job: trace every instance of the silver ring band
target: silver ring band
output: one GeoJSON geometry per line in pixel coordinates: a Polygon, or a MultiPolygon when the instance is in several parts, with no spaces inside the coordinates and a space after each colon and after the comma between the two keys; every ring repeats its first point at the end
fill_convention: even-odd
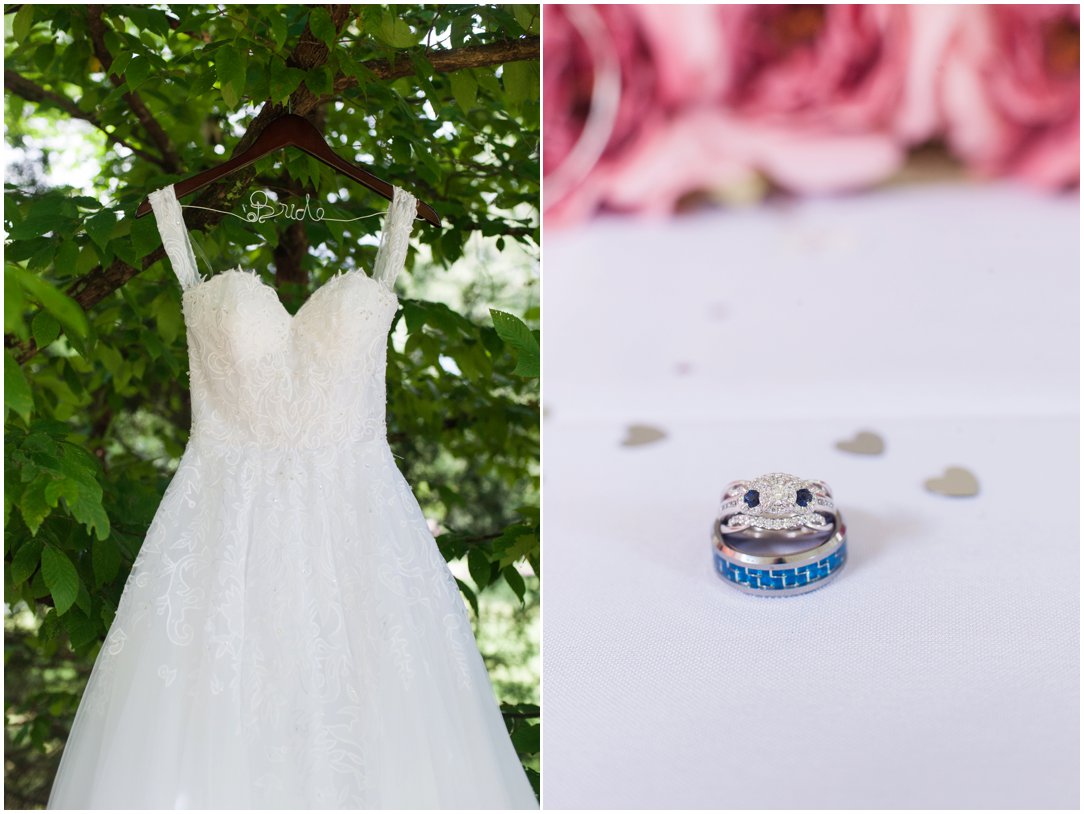
{"type": "Polygon", "coordinates": [[[715,569],[718,575],[743,592],[764,596],[780,596],[801,594],[824,586],[838,574],[845,564],[847,554],[845,529],[840,523],[826,541],[807,550],[785,555],[754,555],[739,551],[727,544],[726,535],[721,534],[719,524],[715,522],[713,531],[715,569]]]}

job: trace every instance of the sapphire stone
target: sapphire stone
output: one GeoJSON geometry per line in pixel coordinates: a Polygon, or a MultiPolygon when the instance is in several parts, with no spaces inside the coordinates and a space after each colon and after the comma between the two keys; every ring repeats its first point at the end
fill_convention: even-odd
{"type": "Polygon", "coordinates": [[[745,493],[743,500],[749,508],[753,508],[759,505],[759,492],[755,490],[750,490],[745,493]]]}
{"type": "Polygon", "coordinates": [[[804,507],[808,506],[812,501],[813,497],[811,491],[805,488],[797,490],[796,497],[797,505],[804,507]]]}

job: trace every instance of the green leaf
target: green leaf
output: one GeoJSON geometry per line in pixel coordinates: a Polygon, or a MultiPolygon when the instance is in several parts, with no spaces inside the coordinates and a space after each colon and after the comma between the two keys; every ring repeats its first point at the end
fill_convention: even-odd
{"type": "Polygon", "coordinates": [[[477,596],[474,590],[466,583],[459,579],[455,578],[461,592],[466,598],[476,617],[479,615],[479,608],[477,596]]]}
{"type": "Polygon", "coordinates": [[[11,333],[24,340],[29,337],[24,312],[26,307],[23,290],[19,280],[22,269],[14,265],[5,265],[4,294],[4,325],[5,333],[11,333]]]}
{"type": "Polygon", "coordinates": [[[115,57],[109,68],[110,74],[114,76],[123,77],[128,67],[135,55],[130,52],[123,52],[115,57]]]}
{"type": "Polygon", "coordinates": [[[230,108],[237,108],[239,105],[241,94],[236,90],[235,86],[229,83],[221,83],[220,88],[224,103],[230,108]]]}
{"type": "Polygon", "coordinates": [[[466,113],[473,109],[476,103],[478,86],[477,81],[469,70],[462,70],[451,73],[449,77],[453,96],[461,110],[466,113]]]}
{"type": "Polygon", "coordinates": [[[390,47],[398,49],[405,49],[415,46],[419,39],[407,23],[397,16],[397,11],[389,10],[382,16],[380,24],[373,33],[379,39],[390,47]]]}
{"type": "Polygon", "coordinates": [[[74,565],[64,552],[52,545],[48,545],[42,550],[41,561],[42,573],[46,584],[53,599],[57,614],[62,615],[74,604],[79,592],[79,578],[74,565]]]}
{"type": "Polygon", "coordinates": [[[511,107],[518,108],[537,91],[537,76],[534,64],[530,61],[509,62],[502,67],[502,77],[507,101],[511,107]]]}
{"type": "Polygon", "coordinates": [[[168,35],[170,29],[169,19],[164,10],[145,8],[138,6],[128,5],[123,7],[125,15],[129,17],[138,27],[162,36],[168,35]]]}
{"type": "Polygon", "coordinates": [[[537,531],[522,532],[523,526],[518,525],[505,530],[500,539],[494,543],[494,553],[499,555],[499,563],[502,567],[506,567],[521,559],[528,558],[538,553],[539,547],[539,537],[537,531]]]}
{"type": "Polygon", "coordinates": [[[49,73],[49,67],[56,58],[56,48],[52,42],[48,42],[36,48],[34,56],[34,63],[36,67],[44,73],[49,73]]]}
{"type": "Polygon", "coordinates": [[[93,611],[93,600],[90,595],[89,591],[85,584],[81,579],[75,604],[79,608],[86,614],[90,615],[93,611]]]}
{"type": "Polygon", "coordinates": [[[490,562],[485,553],[482,549],[474,548],[468,554],[468,569],[472,578],[479,590],[483,589],[489,584],[491,572],[491,567],[490,562]]]}
{"type": "Polygon", "coordinates": [[[19,500],[18,506],[25,523],[32,534],[36,534],[45,518],[51,513],[51,508],[45,496],[45,491],[51,481],[47,475],[39,475],[28,483],[19,500]]]}
{"type": "Polygon", "coordinates": [[[48,642],[54,640],[60,631],[60,621],[55,609],[50,609],[45,613],[38,631],[38,639],[42,642],[48,642]]]}
{"type": "Polygon", "coordinates": [[[33,25],[34,10],[34,6],[30,4],[24,4],[16,14],[12,24],[13,35],[15,42],[21,44],[25,43],[33,25]]]}
{"type": "Polygon", "coordinates": [[[45,348],[58,338],[61,329],[58,321],[48,311],[39,311],[34,317],[32,321],[32,335],[35,343],[38,348],[45,348]]]}
{"type": "Polygon", "coordinates": [[[216,72],[224,100],[229,107],[233,108],[237,106],[244,92],[246,80],[246,66],[247,58],[243,51],[231,45],[226,45],[215,51],[215,60],[216,72]]]}
{"type": "MultiPolygon", "coordinates": [[[[64,229],[66,225],[63,219],[47,213],[38,213],[30,216],[13,224],[9,232],[10,239],[14,241],[24,241],[28,242],[49,233],[58,233],[64,229]]],[[[29,257],[32,251],[21,256],[29,257]]]]}
{"type": "Polygon", "coordinates": [[[81,275],[87,273],[97,265],[98,261],[97,252],[92,244],[89,240],[82,247],[77,261],[75,270],[77,275],[81,275]]]}
{"type": "Polygon", "coordinates": [[[524,724],[517,727],[511,736],[512,741],[517,753],[521,755],[530,755],[537,754],[540,750],[540,733],[541,729],[539,724],[524,724]]]}
{"type": "Polygon", "coordinates": [[[79,245],[73,240],[66,240],[61,243],[54,256],[53,261],[53,267],[56,272],[62,275],[69,276],[75,276],[75,268],[79,253],[79,245]]]}
{"type": "Polygon", "coordinates": [[[113,210],[104,210],[86,219],[84,226],[87,233],[98,247],[104,249],[108,243],[113,230],[116,224],[116,219],[113,210]]]}
{"type": "Polygon", "coordinates": [[[281,49],[286,40],[288,32],[286,19],[284,14],[273,10],[270,16],[271,37],[277,50],[281,49]]]}
{"type": "Polygon", "coordinates": [[[63,497],[70,515],[101,539],[109,537],[110,523],[102,503],[103,491],[99,480],[100,466],[96,458],[80,446],[53,439],[41,432],[33,432],[21,443],[21,450],[33,461],[34,467],[24,467],[23,480],[30,480],[19,500],[19,507],[28,526],[34,534],[42,521],[63,497]]]}
{"type": "Polygon", "coordinates": [[[338,59],[340,68],[345,75],[359,79],[363,82],[372,80],[373,76],[372,72],[347,51],[342,51],[338,53],[338,59]]]}
{"type": "Polygon", "coordinates": [[[56,250],[55,244],[51,241],[44,245],[36,252],[31,256],[27,263],[26,267],[28,271],[43,271],[52,265],[56,250]]]}
{"type": "Polygon", "coordinates": [[[514,566],[506,566],[501,572],[506,582],[512,589],[522,604],[524,599],[526,588],[525,582],[522,576],[514,566]]]}
{"type": "Polygon", "coordinates": [[[155,315],[156,325],[159,333],[167,343],[173,343],[183,326],[183,318],[181,308],[171,291],[167,290],[158,296],[153,303],[152,307],[155,315]]]}
{"type": "Polygon", "coordinates": [[[539,8],[538,4],[516,3],[511,6],[514,16],[516,20],[526,33],[537,33],[540,19],[539,8]]]}
{"type": "Polygon", "coordinates": [[[110,522],[107,514],[102,504],[102,493],[99,485],[96,490],[92,488],[80,488],[72,495],[65,495],[65,499],[71,514],[100,540],[106,539],[110,533],[110,522]]]}
{"type": "Polygon", "coordinates": [[[86,313],[77,302],[51,284],[43,278],[20,269],[18,275],[21,284],[28,294],[41,303],[42,307],[56,318],[68,333],[83,339],[90,333],[86,313]]]}
{"type": "MultiPolygon", "coordinates": [[[[4,505],[4,526],[6,527],[10,520],[12,510],[22,492],[21,484],[18,480],[17,476],[13,471],[14,467],[9,464],[5,472],[4,505]]],[[[10,547],[10,539],[5,535],[5,549],[10,547]]]]}
{"type": "Polygon", "coordinates": [[[408,300],[403,302],[403,317],[405,321],[408,333],[412,334],[423,328],[425,324],[427,316],[427,312],[422,303],[408,300]]]}
{"type": "Polygon", "coordinates": [[[512,351],[517,363],[514,373],[525,378],[534,378],[540,376],[540,349],[538,340],[526,324],[513,315],[494,309],[490,309],[496,331],[501,338],[512,351]]]}
{"type": "Polygon", "coordinates": [[[97,585],[109,583],[114,579],[119,571],[121,560],[120,552],[116,543],[111,539],[95,540],[92,545],[92,562],[94,575],[97,585]]]}
{"type": "Polygon", "coordinates": [[[332,91],[334,78],[330,70],[327,66],[322,66],[306,73],[305,79],[305,83],[311,92],[318,96],[329,95],[332,91]]]}
{"type": "Polygon", "coordinates": [[[151,218],[146,217],[135,221],[132,225],[130,237],[135,256],[141,259],[156,249],[162,243],[156,225],[151,218]]]}
{"type": "Polygon", "coordinates": [[[337,35],[335,26],[327,10],[321,7],[316,7],[310,12],[309,21],[309,28],[314,36],[330,47],[334,45],[337,35]]]}
{"type": "Polygon", "coordinates": [[[64,616],[64,626],[68,633],[69,640],[73,649],[77,650],[97,640],[100,633],[100,628],[97,621],[79,613],[73,613],[64,616]]]}
{"type": "Polygon", "coordinates": [[[95,198],[87,196],[75,196],[69,200],[80,208],[97,210],[102,208],[101,203],[95,198]]]}
{"type": "Polygon", "coordinates": [[[12,410],[21,416],[25,422],[29,423],[34,404],[29,384],[18,362],[10,350],[5,350],[5,366],[4,389],[5,417],[8,410],[12,410]]]}
{"type": "Polygon", "coordinates": [[[27,581],[33,574],[37,568],[40,561],[43,545],[42,540],[35,538],[30,538],[18,550],[12,560],[10,574],[13,583],[21,583],[27,581]]]}
{"type": "Polygon", "coordinates": [[[273,102],[283,102],[294,92],[300,83],[305,77],[305,72],[297,68],[287,67],[281,58],[276,58],[271,62],[270,81],[270,90],[273,102]]]}
{"type": "Polygon", "coordinates": [[[150,75],[152,68],[151,62],[148,58],[141,56],[136,56],[130,62],[125,70],[124,77],[129,90],[135,90],[145,82],[150,75]]]}

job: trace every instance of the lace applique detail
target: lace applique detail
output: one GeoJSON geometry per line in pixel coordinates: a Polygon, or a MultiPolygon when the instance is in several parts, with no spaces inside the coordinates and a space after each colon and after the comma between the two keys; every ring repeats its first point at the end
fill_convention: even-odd
{"type": "Polygon", "coordinates": [[[396,278],[404,266],[409,244],[410,236],[417,212],[417,204],[414,196],[396,186],[393,190],[393,198],[388,210],[386,224],[381,239],[373,271],[373,278],[383,283],[389,290],[393,289],[396,278]]]}
{"type": "Polygon", "coordinates": [[[203,278],[199,275],[189,235],[184,223],[181,207],[172,185],[152,192],[148,196],[167,255],[183,290],[199,285],[203,278]]]}

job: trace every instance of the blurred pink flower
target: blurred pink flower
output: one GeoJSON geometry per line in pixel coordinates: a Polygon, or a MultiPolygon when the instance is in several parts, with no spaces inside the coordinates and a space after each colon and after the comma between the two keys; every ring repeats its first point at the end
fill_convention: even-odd
{"type": "Polygon", "coordinates": [[[956,153],[985,173],[1013,173],[1050,186],[1069,184],[1079,176],[1079,7],[986,7],[947,5],[732,5],[545,7],[545,204],[548,224],[580,220],[602,210],[668,213],[688,199],[744,200],[763,193],[767,182],[797,194],[822,194],[863,188],[893,175],[915,145],[946,134],[956,153]],[[601,99],[595,97],[606,75],[620,78],[601,99]]]}
{"type": "Polygon", "coordinates": [[[655,64],[635,16],[626,5],[590,7],[544,6],[545,43],[543,85],[545,104],[543,114],[543,164],[547,185],[547,219],[577,219],[592,212],[600,203],[605,193],[599,179],[606,174],[607,164],[633,144],[643,131],[662,119],[662,111],[656,100],[655,64]],[[597,149],[586,143],[591,135],[585,130],[593,113],[608,105],[613,107],[597,149]],[[594,98],[600,74],[620,82],[620,96],[611,100],[594,98]]]}
{"type": "Polygon", "coordinates": [[[799,193],[823,193],[858,188],[884,179],[901,165],[910,146],[931,136],[938,122],[931,86],[945,41],[952,31],[957,10],[950,6],[859,5],[724,6],[719,9],[731,81],[723,103],[750,147],[761,146],[751,158],[779,185],[799,193]]]}
{"type": "MultiPolygon", "coordinates": [[[[780,187],[802,194],[830,193],[863,187],[888,177],[904,162],[908,147],[933,135],[938,121],[932,82],[956,16],[954,7],[854,5],[721,5],[707,8],[712,18],[698,21],[697,30],[681,36],[669,26],[666,40],[655,34],[655,54],[683,68],[679,81],[708,78],[691,86],[702,94],[690,109],[676,113],[671,122],[674,133],[654,139],[660,145],[688,147],[670,155],[675,176],[694,184],[697,162],[707,188],[725,178],[744,182],[740,168],[761,173],[780,187]],[[694,56],[714,52],[714,66],[694,56]],[[702,44],[709,36],[716,40],[713,48],[702,44]]],[[[632,190],[655,196],[657,190],[628,177],[654,168],[661,177],[660,159],[642,148],[629,159],[619,203],[623,208],[667,208],[689,189],[661,190],[664,200],[633,196],[632,190]]],[[[654,22],[653,31],[663,30],[666,7],[640,7],[639,15],[654,22]]]]}
{"type": "MultiPolygon", "coordinates": [[[[748,187],[752,176],[762,174],[780,186],[798,193],[823,193],[857,188],[882,179],[900,167],[909,145],[929,137],[938,123],[932,83],[938,57],[951,30],[953,7],[833,6],[657,6],[602,6],[612,45],[620,50],[621,107],[610,140],[597,163],[568,201],[556,202],[560,220],[577,219],[601,206],[626,210],[670,211],[684,197],[701,192],[726,197],[729,186],[748,187]]],[[[590,105],[590,74],[582,67],[607,46],[570,41],[564,10],[546,5],[546,167],[554,167],[566,156],[590,105]]]]}
{"type": "Polygon", "coordinates": [[[986,175],[1013,175],[1043,187],[1055,188],[1076,184],[1079,179],[1079,92],[1079,5],[970,6],[948,50],[941,87],[941,101],[950,146],[965,162],[986,175]]]}

